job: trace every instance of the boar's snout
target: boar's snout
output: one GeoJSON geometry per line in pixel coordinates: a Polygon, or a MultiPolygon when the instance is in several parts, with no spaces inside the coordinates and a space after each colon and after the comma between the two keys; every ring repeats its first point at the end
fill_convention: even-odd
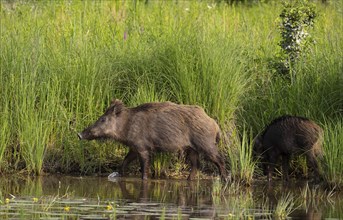
{"type": "Polygon", "coordinates": [[[81,132],[77,133],[78,138],[81,140],[92,140],[96,138],[96,136],[94,136],[93,132],[88,128],[86,129],[81,132]]]}
{"type": "Polygon", "coordinates": [[[262,137],[263,136],[259,135],[253,140],[253,153],[258,154],[264,153],[263,152],[262,137]]]}

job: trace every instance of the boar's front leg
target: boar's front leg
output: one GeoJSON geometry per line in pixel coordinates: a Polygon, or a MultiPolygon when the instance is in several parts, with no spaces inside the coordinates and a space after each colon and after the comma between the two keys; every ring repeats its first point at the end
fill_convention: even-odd
{"type": "Polygon", "coordinates": [[[198,152],[197,152],[194,150],[190,148],[187,153],[189,154],[187,155],[190,161],[191,165],[191,169],[190,173],[188,177],[188,180],[193,180],[196,174],[196,172],[198,168],[199,160],[199,156],[198,152]]]}
{"type": "Polygon", "coordinates": [[[276,159],[276,155],[270,151],[268,152],[267,167],[267,178],[270,183],[272,180],[273,173],[275,168],[276,159]]]}
{"type": "Polygon", "coordinates": [[[138,149],[138,154],[140,162],[141,167],[142,177],[143,180],[147,180],[148,179],[149,171],[150,159],[149,152],[146,150],[144,150],[140,149],[139,151],[138,149]]]}
{"type": "Polygon", "coordinates": [[[272,180],[272,175],[274,170],[275,164],[271,163],[269,163],[267,167],[267,178],[270,183],[272,180]]]}
{"type": "Polygon", "coordinates": [[[321,175],[319,171],[319,166],[318,161],[315,154],[312,152],[307,152],[306,156],[307,160],[307,164],[309,168],[310,167],[312,166],[314,173],[314,179],[315,183],[319,183],[321,178],[321,175]]]}
{"type": "Polygon", "coordinates": [[[289,181],[289,166],[290,156],[287,154],[283,154],[282,157],[282,170],[284,177],[285,180],[288,181],[289,181]]]}
{"type": "Polygon", "coordinates": [[[137,153],[134,151],[130,149],[128,153],[125,157],[121,167],[121,175],[124,176],[125,174],[126,166],[132,162],[133,160],[137,158],[137,153]]]}
{"type": "MultiPolygon", "coordinates": [[[[270,182],[272,181],[272,177],[275,169],[275,167],[280,156],[280,152],[275,149],[279,149],[279,147],[275,147],[277,148],[267,148],[269,149],[268,154],[268,181],[270,182]]],[[[286,158],[282,161],[286,162],[290,160],[289,159],[286,158]]],[[[288,166],[284,166],[285,169],[288,170],[288,166]]]]}

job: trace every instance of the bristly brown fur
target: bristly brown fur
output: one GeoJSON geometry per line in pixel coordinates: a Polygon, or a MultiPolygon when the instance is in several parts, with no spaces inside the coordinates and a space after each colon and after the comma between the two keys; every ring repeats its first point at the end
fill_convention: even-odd
{"type": "Polygon", "coordinates": [[[285,115],[275,119],[271,122],[257,138],[255,138],[254,148],[256,152],[262,155],[262,161],[265,165],[264,171],[268,173],[268,179],[271,180],[271,174],[280,156],[282,157],[283,165],[283,172],[287,181],[288,177],[289,161],[292,155],[300,155],[305,154],[309,164],[313,167],[316,177],[319,178],[319,171],[317,158],[322,157],[323,153],[322,146],[323,132],[322,128],[314,122],[306,118],[302,117],[285,115]]]}
{"type": "Polygon", "coordinates": [[[104,137],[113,139],[126,145],[131,149],[125,158],[122,167],[122,174],[127,165],[135,158],[139,158],[141,162],[142,178],[146,179],[148,175],[148,171],[151,153],[155,151],[161,151],[174,152],[187,151],[189,159],[191,163],[191,172],[188,179],[194,179],[198,167],[199,153],[202,153],[217,166],[220,172],[222,179],[226,179],[226,173],[224,160],[219,153],[217,145],[220,137],[220,130],[218,125],[215,120],[209,117],[202,108],[197,106],[185,105],[180,105],[170,102],[164,102],[146,103],[132,108],[128,108],[119,100],[115,99],[105,113],[92,125],[79,134],[79,138],[91,140],[104,137]]]}

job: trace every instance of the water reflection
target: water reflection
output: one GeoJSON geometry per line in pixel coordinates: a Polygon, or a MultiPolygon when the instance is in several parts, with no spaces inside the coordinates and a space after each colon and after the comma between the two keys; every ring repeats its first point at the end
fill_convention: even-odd
{"type": "MultiPolygon", "coordinates": [[[[264,182],[257,183],[252,187],[247,188],[235,184],[229,185],[223,184],[217,180],[201,180],[197,181],[175,180],[153,180],[143,181],[137,178],[118,178],[108,182],[107,178],[89,177],[47,176],[32,178],[0,178],[0,197],[3,202],[7,198],[24,198],[28,197],[35,198],[57,197],[61,199],[59,204],[72,204],[74,213],[68,212],[79,218],[78,212],[82,212],[83,217],[89,214],[88,218],[94,219],[99,218],[99,213],[105,218],[140,219],[145,216],[152,218],[162,217],[166,219],[187,219],[194,217],[223,219],[233,217],[233,218],[250,217],[254,219],[273,218],[273,211],[285,192],[291,192],[294,198],[295,207],[299,207],[291,215],[293,219],[309,219],[340,218],[343,212],[342,203],[342,197],[337,194],[332,196],[328,193],[302,183],[295,183],[287,185],[275,183],[272,187],[264,182]],[[109,203],[115,208],[110,213],[105,210],[109,203]],[[67,202],[63,198],[68,198],[67,202]]],[[[1,208],[0,216],[8,210],[1,208]]],[[[54,207],[58,210],[63,211],[61,207],[54,207]]]]}

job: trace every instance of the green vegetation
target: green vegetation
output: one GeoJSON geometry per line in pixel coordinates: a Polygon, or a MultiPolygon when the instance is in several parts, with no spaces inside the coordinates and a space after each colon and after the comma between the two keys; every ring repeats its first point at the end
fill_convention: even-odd
{"type": "Polygon", "coordinates": [[[326,123],[325,127],[327,128],[325,131],[325,138],[324,145],[325,155],[323,159],[324,175],[327,183],[332,187],[339,187],[343,186],[343,162],[341,159],[343,156],[343,149],[335,146],[343,146],[343,119],[333,122],[326,123]]]}
{"type": "MultiPolygon", "coordinates": [[[[190,1],[149,1],[145,3],[141,1],[75,1],[71,2],[51,1],[1,1],[1,28],[0,49],[1,53],[0,140],[0,173],[16,172],[31,173],[54,172],[90,174],[100,172],[110,172],[119,165],[127,151],[125,147],[109,142],[79,142],[76,133],[95,120],[109,104],[112,98],[120,98],[130,107],[144,102],[169,100],[179,103],[196,104],[205,108],[206,112],[219,122],[225,141],[220,145],[235,169],[240,168],[233,163],[232,151],[244,157],[249,155],[242,153],[249,146],[247,136],[240,141],[240,135],[246,129],[255,135],[272,119],[283,114],[292,114],[308,117],[321,124],[324,130],[325,155],[323,161],[328,165],[323,167],[327,182],[342,185],[342,131],[343,45],[342,2],[336,1],[324,5],[320,3],[315,5],[318,16],[310,34],[316,42],[307,53],[299,58],[295,67],[297,77],[284,78],[278,74],[272,64],[280,41],[277,19],[282,11],[282,5],[274,2],[265,3],[228,5],[223,0],[217,3],[190,1]]],[[[247,178],[251,180],[254,167],[251,159],[245,157],[247,164],[240,167],[251,169],[247,178]]],[[[166,166],[165,161],[175,161],[161,156],[161,160],[155,164],[157,171],[166,166]]]]}
{"type": "Polygon", "coordinates": [[[233,180],[237,182],[240,182],[247,185],[251,185],[255,169],[256,163],[252,155],[253,153],[253,142],[252,138],[247,138],[247,133],[244,129],[242,135],[242,140],[238,147],[232,148],[234,147],[228,147],[227,151],[230,163],[230,169],[233,180]]]}
{"type": "Polygon", "coordinates": [[[281,23],[279,27],[281,34],[281,40],[280,44],[282,51],[280,55],[281,59],[280,62],[279,73],[288,73],[293,70],[296,63],[299,57],[303,56],[313,42],[309,33],[308,30],[313,27],[315,18],[317,16],[314,4],[307,1],[309,0],[298,0],[294,1],[282,1],[283,7],[282,11],[280,15],[281,23]]]}

